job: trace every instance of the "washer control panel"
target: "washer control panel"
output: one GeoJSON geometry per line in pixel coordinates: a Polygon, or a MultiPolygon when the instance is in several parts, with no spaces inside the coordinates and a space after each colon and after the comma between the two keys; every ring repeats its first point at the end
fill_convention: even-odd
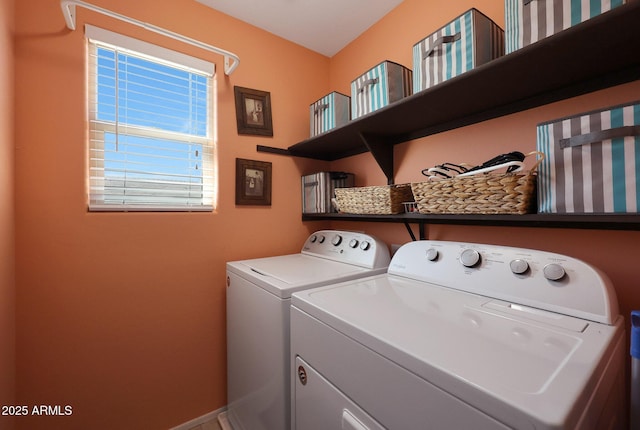
{"type": "Polygon", "coordinates": [[[389,274],[431,283],[492,298],[610,324],[618,315],[617,299],[610,281],[602,272],[587,263],[571,257],[544,251],[494,245],[427,240],[413,242],[403,245],[395,254],[389,266],[389,274]]]}
{"type": "Polygon", "coordinates": [[[368,268],[379,268],[388,266],[390,259],[389,249],[386,244],[374,237],[363,233],[334,230],[322,230],[311,234],[305,243],[302,249],[302,253],[352,264],[368,268]]]}

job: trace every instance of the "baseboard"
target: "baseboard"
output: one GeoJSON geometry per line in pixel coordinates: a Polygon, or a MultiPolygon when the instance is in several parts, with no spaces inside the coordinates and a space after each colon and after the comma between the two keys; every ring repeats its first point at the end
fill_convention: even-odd
{"type": "Polygon", "coordinates": [[[214,411],[213,411],[189,421],[179,425],[168,430],[189,430],[197,426],[205,424],[211,422],[216,422],[218,418],[218,415],[226,411],[226,406],[219,409],[214,411]]]}
{"type": "Polygon", "coordinates": [[[222,411],[217,417],[219,426],[220,426],[222,430],[233,430],[228,420],[226,411],[222,411]]]}

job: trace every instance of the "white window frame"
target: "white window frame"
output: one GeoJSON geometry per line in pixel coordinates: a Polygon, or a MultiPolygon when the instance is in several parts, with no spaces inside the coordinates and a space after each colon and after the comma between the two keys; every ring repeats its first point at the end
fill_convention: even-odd
{"type": "Polygon", "coordinates": [[[215,64],[174,51],[90,25],[85,25],[85,34],[88,44],[89,60],[100,45],[110,48],[117,48],[118,52],[144,57],[152,61],[189,70],[208,77],[207,88],[207,127],[206,136],[199,136],[146,127],[107,121],[97,120],[97,78],[95,70],[96,64],[88,60],[88,112],[89,130],[88,205],[90,211],[210,211],[214,209],[217,173],[215,161],[214,131],[215,121],[214,117],[213,80],[215,73],[215,64]],[[202,172],[203,176],[202,199],[197,203],[190,202],[183,204],[156,204],[106,203],[101,192],[105,188],[104,171],[104,157],[100,163],[100,141],[104,150],[104,133],[111,133],[135,137],[167,139],[173,141],[198,144],[202,146],[202,172]]]}

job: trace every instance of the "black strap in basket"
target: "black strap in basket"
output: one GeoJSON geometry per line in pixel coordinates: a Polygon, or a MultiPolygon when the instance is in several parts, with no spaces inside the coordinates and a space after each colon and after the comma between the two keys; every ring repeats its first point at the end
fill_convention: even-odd
{"type": "MultiPolygon", "coordinates": [[[[495,157],[489,160],[478,166],[469,169],[467,173],[470,172],[504,164],[509,162],[516,161],[523,162],[526,156],[521,152],[517,151],[513,151],[513,152],[502,154],[495,157]]],[[[518,168],[518,166],[509,166],[507,169],[507,173],[510,173],[518,168]]]]}

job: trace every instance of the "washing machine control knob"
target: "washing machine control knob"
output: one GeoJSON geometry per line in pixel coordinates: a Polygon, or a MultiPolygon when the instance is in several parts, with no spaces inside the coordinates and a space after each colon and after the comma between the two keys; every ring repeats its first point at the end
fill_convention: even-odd
{"type": "Polygon", "coordinates": [[[366,251],[370,249],[371,245],[368,241],[364,241],[360,243],[360,249],[364,251],[366,251]]]}
{"type": "Polygon", "coordinates": [[[471,268],[477,265],[481,261],[481,256],[479,252],[473,249],[465,249],[460,256],[460,261],[463,266],[471,268]]]}
{"type": "Polygon", "coordinates": [[[433,248],[429,248],[426,252],[426,256],[427,260],[431,261],[435,261],[438,259],[439,255],[439,254],[437,250],[433,248]]]}
{"type": "Polygon", "coordinates": [[[527,261],[523,259],[515,259],[510,262],[510,268],[513,274],[522,274],[526,273],[529,269],[529,265],[527,261]]]}
{"type": "Polygon", "coordinates": [[[354,249],[358,247],[359,243],[360,242],[356,239],[351,239],[350,243],[349,241],[349,246],[354,249]]]}
{"type": "Polygon", "coordinates": [[[325,239],[324,235],[319,235],[317,239],[318,243],[324,243],[325,239]]]}
{"type": "Polygon", "coordinates": [[[560,264],[555,263],[551,263],[546,265],[543,269],[543,273],[546,279],[553,281],[559,281],[564,277],[566,273],[564,269],[560,264]]]}
{"type": "Polygon", "coordinates": [[[337,246],[341,244],[342,242],[342,237],[339,235],[335,235],[332,240],[332,244],[335,246],[337,246]]]}

